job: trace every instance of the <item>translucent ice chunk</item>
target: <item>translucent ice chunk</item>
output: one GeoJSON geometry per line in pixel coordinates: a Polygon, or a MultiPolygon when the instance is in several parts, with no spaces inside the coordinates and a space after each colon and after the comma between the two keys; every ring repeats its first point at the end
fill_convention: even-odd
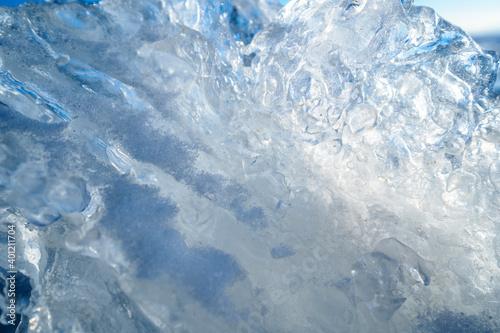
{"type": "Polygon", "coordinates": [[[47,177],[43,171],[37,166],[26,163],[20,166],[12,176],[10,188],[6,197],[6,201],[12,205],[24,210],[26,216],[31,222],[41,225],[47,225],[52,223],[61,217],[70,213],[83,211],[90,201],[90,197],[87,191],[85,181],[79,177],[57,178],[47,177]]]}
{"type": "Polygon", "coordinates": [[[500,191],[500,161],[496,161],[492,163],[489,168],[489,178],[491,182],[497,191],[500,191]]]}
{"type": "Polygon", "coordinates": [[[0,72],[0,102],[9,106],[29,118],[47,123],[61,121],[69,121],[71,119],[66,110],[52,101],[50,97],[46,96],[36,87],[29,87],[13,78],[11,74],[6,72],[0,72]]]}
{"type": "Polygon", "coordinates": [[[65,179],[57,178],[48,179],[45,185],[45,194],[46,200],[50,207],[54,207],[62,216],[70,213],[83,211],[87,206],[89,202],[89,195],[87,192],[85,183],[82,179],[75,177],[70,177],[65,179]]]}
{"type": "Polygon", "coordinates": [[[351,268],[351,289],[356,298],[365,303],[368,307],[379,320],[388,321],[394,313],[406,300],[404,296],[413,285],[417,283],[422,283],[425,285],[429,285],[431,277],[435,268],[435,264],[429,261],[424,260],[411,249],[394,238],[390,238],[381,241],[373,252],[362,256],[351,268]]]}
{"type": "Polygon", "coordinates": [[[500,142],[500,107],[499,109],[489,110],[487,117],[481,121],[478,125],[478,130],[482,138],[489,142],[498,143],[500,142]]]}

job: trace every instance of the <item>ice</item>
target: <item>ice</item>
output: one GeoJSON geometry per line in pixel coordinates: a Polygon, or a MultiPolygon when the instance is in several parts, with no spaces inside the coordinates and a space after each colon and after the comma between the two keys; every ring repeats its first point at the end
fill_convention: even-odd
{"type": "Polygon", "coordinates": [[[275,259],[283,258],[286,257],[294,255],[295,253],[293,246],[289,245],[281,244],[277,247],[275,247],[271,249],[271,256],[275,259]]]}
{"type": "Polygon", "coordinates": [[[400,284],[399,288],[404,287],[408,289],[417,283],[422,283],[429,286],[431,276],[435,268],[435,264],[424,260],[409,248],[392,237],[381,241],[372,253],[367,255],[363,255],[351,268],[351,272],[352,278],[350,283],[353,294],[355,296],[367,305],[377,318],[384,320],[390,319],[394,313],[406,300],[403,295],[407,290],[398,290],[398,283],[400,284]]]}
{"type": "MultiPolygon", "coordinates": [[[[494,332],[499,330],[500,258],[499,58],[496,52],[483,49],[461,29],[440,18],[431,8],[413,6],[413,1],[385,0],[295,0],[282,7],[278,0],[224,1],[192,0],[104,0],[99,2],[51,1],[0,8],[0,245],[6,249],[9,230],[16,229],[17,332],[494,332]]],[[[0,292],[1,329],[7,329],[9,296],[0,292]]],[[[0,256],[0,286],[7,285],[8,255],[0,256]]]]}

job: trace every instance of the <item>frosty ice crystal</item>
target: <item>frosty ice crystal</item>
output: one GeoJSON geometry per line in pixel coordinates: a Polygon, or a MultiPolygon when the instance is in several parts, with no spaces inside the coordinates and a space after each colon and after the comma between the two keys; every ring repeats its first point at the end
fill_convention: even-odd
{"type": "MultiPolygon", "coordinates": [[[[16,224],[16,250],[21,301],[18,309],[18,332],[455,332],[491,332],[499,330],[500,194],[498,54],[481,49],[464,31],[443,20],[430,8],[412,6],[412,1],[386,0],[295,0],[282,8],[277,1],[139,0],[105,0],[98,3],[63,1],[26,4],[15,8],[0,7],[0,212],[3,236],[8,225],[16,224]]],[[[1,324],[5,326],[6,295],[1,295],[1,324]]],[[[7,257],[0,257],[0,267],[7,268],[7,257]]]]}

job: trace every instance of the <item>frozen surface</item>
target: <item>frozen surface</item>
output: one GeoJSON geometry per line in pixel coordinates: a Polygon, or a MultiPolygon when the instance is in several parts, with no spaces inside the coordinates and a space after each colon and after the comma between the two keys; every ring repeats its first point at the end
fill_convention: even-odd
{"type": "MultiPolygon", "coordinates": [[[[8,225],[16,224],[19,332],[495,332],[500,329],[500,107],[497,53],[483,50],[459,28],[441,19],[432,9],[397,0],[295,0],[282,8],[276,0],[105,1],[93,4],[61,1],[0,8],[0,243],[6,248],[8,225]]],[[[0,286],[5,291],[8,261],[2,253],[0,286]]],[[[2,324],[6,324],[7,295],[1,294],[2,324]]]]}

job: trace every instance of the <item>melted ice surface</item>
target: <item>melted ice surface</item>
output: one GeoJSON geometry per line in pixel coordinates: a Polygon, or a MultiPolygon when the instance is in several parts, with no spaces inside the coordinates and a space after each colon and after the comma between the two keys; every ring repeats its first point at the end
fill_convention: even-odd
{"type": "MultiPolygon", "coordinates": [[[[72,2],[29,4],[16,8],[0,7],[0,212],[4,234],[10,222],[17,226],[17,266],[24,279],[24,305],[17,308],[23,324],[32,332],[421,332],[459,331],[465,327],[482,332],[495,331],[499,326],[500,194],[500,108],[497,54],[482,50],[469,36],[425,7],[412,7],[412,1],[386,0],[295,0],[283,7],[270,0],[104,1],[94,4],[72,2]]],[[[0,261],[7,271],[6,255],[0,261]]]]}

